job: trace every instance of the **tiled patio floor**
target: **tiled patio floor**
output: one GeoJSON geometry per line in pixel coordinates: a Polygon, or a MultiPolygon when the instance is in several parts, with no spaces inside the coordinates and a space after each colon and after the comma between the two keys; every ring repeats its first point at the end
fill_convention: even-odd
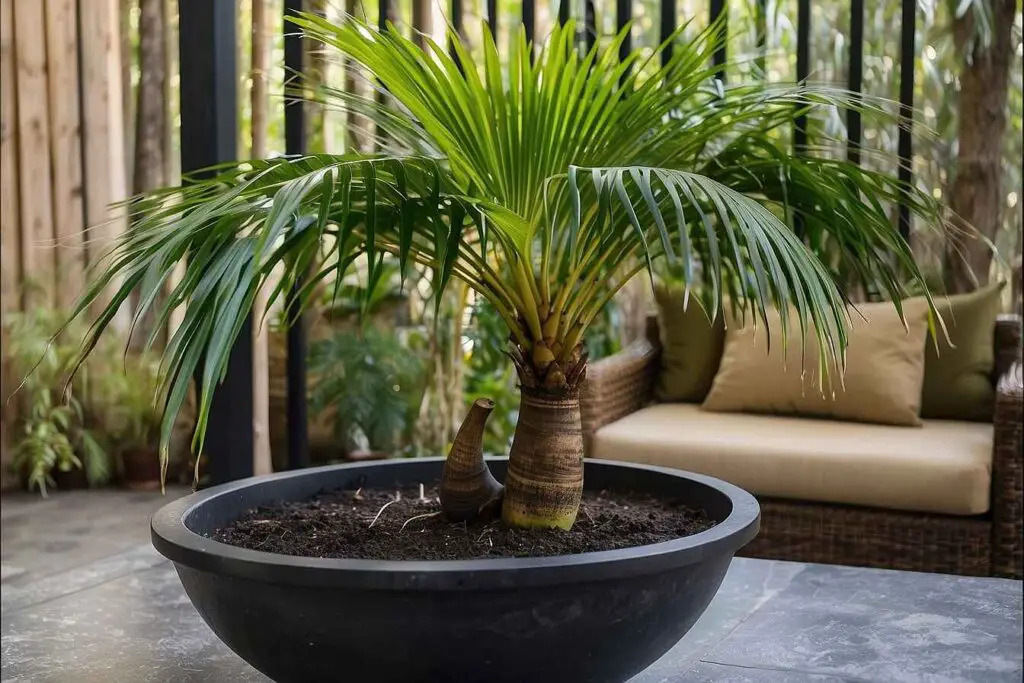
{"type": "MultiPolygon", "coordinates": [[[[718,595],[690,633],[666,655],[631,683],[673,683],[687,681],[874,681],[893,683],[916,681],[1020,681],[1022,677],[1022,582],[740,559],[734,561],[718,595]]],[[[4,494],[2,509],[2,681],[99,683],[268,682],[219,642],[191,606],[170,564],[151,549],[147,517],[167,500],[157,494],[111,490],[56,493],[46,502],[25,494],[4,494]]],[[[188,493],[176,488],[168,496],[188,493]]]]}

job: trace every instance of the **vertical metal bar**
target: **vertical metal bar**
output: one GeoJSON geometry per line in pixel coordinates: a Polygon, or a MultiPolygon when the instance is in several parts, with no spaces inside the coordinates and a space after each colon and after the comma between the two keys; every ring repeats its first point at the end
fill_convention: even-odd
{"type": "MultiPolygon", "coordinates": [[[[798,0],[797,49],[797,56],[796,77],[798,82],[804,82],[809,77],[810,49],[810,0],[798,0]]],[[[801,114],[796,117],[794,124],[793,139],[794,150],[796,154],[801,154],[805,150],[807,142],[807,114],[801,114]]],[[[802,214],[796,214],[794,222],[795,233],[802,238],[805,232],[805,226],[802,214]]],[[[797,106],[803,108],[802,104],[797,106]]]]}
{"type": "Polygon", "coordinates": [[[755,64],[759,73],[758,75],[763,79],[767,79],[766,65],[767,17],[767,0],[757,0],[755,11],[756,11],[755,23],[757,33],[756,38],[758,55],[755,64]]]}
{"type": "Polygon", "coordinates": [[[522,22],[527,42],[531,45],[531,56],[533,52],[532,44],[535,34],[535,20],[536,8],[535,4],[536,0],[522,0],[522,22]]]}
{"type": "MultiPolygon", "coordinates": [[[[726,8],[726,0],[711,0],[710,5],[710,20],[712,23],[721,20],[722,31],[726,33],[728,29],[727,25],[728,19],[726,8]]],[[[726,75],[724,66],[727,59],[727,51],[725,42],[722,43],[713,55],[713,64],[720,68],[717,77],[723,84],[726,80],[726,75]]]]}
{"type": "MultiPolygon", "coordinates": [[[[811,23],[810,0],[798,0],[797,51],[796,77],[798,82],[804,82],[809,77],[810,53],[810,33],[811,23]]],[[[802,114],[795,119],[794,138],[794,149],[799,152],[806,147],[807,139],[807,116],[802,114]]]]}
{"type": "MultiPolygon", "coordinates": [[[[301,282],[295,282],[285,298],[285,318],[287,322],[287,402],[288,464],[290,470],[309,466],[307,387],[307,350],[306,319],[299,311],[301,282]]],[[[285,99],[285,152],[290,155],[304,155],[307,150],[305,108],[303,102],[293,99],[285,99]]],[[[303,39],[296,27],[285,20],[283,26],[286,87],[300,80],[304,67],[304,50],[303,39]]],[[[284,0],[284,18],[303,9],[303,0],[284,0]]]]}
{"type": "MultiPolygon", "coordinates": [[[[913,182],[912,169],[912,138],[915,64],[916,0],[903,0],[902,7],[900,66],[900,112],[901,120],[898,139],[898,153],[900,161],[899,181],[907,187],[913,182]]],[[[910,212],[907,204],[904,200],[899,207],[899,231],[906,241],[910,239],[910,212]]]]}
{"type": "MultiPolygon", "coordinates": [[[[497,0],[486,0],[487,12],[487,19],[490,31],[496,42],[497,42],[498,23],[498,5],[497,0]]],[[[459,25],[461,28],[461,2],[459,2],[460,15],[459,20],[459,25]]],[[[453,0],[453,10],[454,8],[454,2],[458,2],[460,0],[453,0]]]]}
{"type": "MultiPolygon", "coordinates": [[[[616,32],[621,31],[632,18],[632,4],[631,0],[616,0],[616,32]]],[[[621,44],[619,50],[619,54],[620,60],[624,60],[632,50],[632,38],[630,30],[621,44]]],[[[629,75],[624,73],[623,77],[629,75]]]]}
{"type": "MultiPolygon", "coordinates": [[[[850,31],[850,50],[848,76],[848,87],[851,92],[856,93],[857,100],[862,92],[863,82],[864,0],[851,0],[850,31]]],[[[847,128],[848,136],[847,155],[849,160],[859,164],[861,156],[862,126],[861,115],[859,111],[854,109],[847,109],[847,128]]]]}
{"type": "MultiPolygon", "coordinates": [[[[379,31],[386,31],[388,22],[392,19],[391,11],[392,9],[390,0],[378,0],[377,25],[379,31]]],[[[384,143],[384,137],[380,128],[375,126],[374,135],[374,148],[378,151],[382,150],[384,143]]],[[[376,96],[376,101],[381,104],[384,104],[386,96],[385,94],[386,90],[383,84],[378,81],[376,96]]],[[[303,0],[297,0],[300,5],[303,0]]]]}
{"type": "Polygon", "coordinates": [[[584,19],[585,41],[586,49],[588,52],[592,50],[597,41],[596,14],[594,0],[584,0],[584,19]]]}
{"type": "MultiPolygon", "coordinates": [[[[282,29],[284,34],[285,92],[299,85],[304,68],[304,50],[303,39],[296,26],[287,21],[287,16],[293,16],[303,9],[303,0],[284,0],[284,21],[282,29]]],[[[306,150],[306,138],[305,111],[303,102],[296,98],[287,95],[284,108],[286,154],[304,154],[306,150]]]]}
{"type": "MultiPolygon", "coordinates": [[[[462,0],[451,0],[451,22],[455,32],[461,35],[463,31],[463,4],[462,0]]],[[[489,15],[489,20],[493,21],[492,30],[496,28],[497,15],[495,10],[495,15],[489,15]]]]}
{"type": "MultiPolygon", "coordinates": [[[[616,29],[617,33],[622,31],[632,17],[632,0],[616,0],[616,29]]],[[[629,31],[627,31],[624,38],[619,47],[619,57],[620,61],[625,61],[632,50],[632,25],[629,31]]],[[[620,83],[624,83],[630,76],[631,68],[624,70],[620,78],[620,83]]]]}
{"type": "MultiPolygon", "coordinates": [[[[180,26],[187,29],[179,32],[180,67],[180,101],[181,169],[183,173],[194,173],[215,164],[237,160],[237,115],[236,0],[178,0],[180,26]]],[[[232,348],[223,382],[218,387],[206,387],[213,392],[204,452],[210,454],[208,472],[212,485],[247,477],[253,474],[252,336],[251,313],[241,328],[232,348]]]]}
{"type": "MultiPolygon", "coordinates": [[[[451,0],[451,23],[455,33],[461,37],[463,34],[463,4],[462,0],[451,0]]],[[[457,56],[451,40],[449,38],[449,52],[453,60],[458,64],[461,70],[461,65],[457,56]]],[[[378,0],[382,2],[385,0],[378,0]]]]}
{"type": "MultiPolygon", "coordinates": [[[[677,4],[676,0],[661,0],[660,7],[660,41],[663,42],[668,39],[677,28],[677,4]]],[[[673,53],[673,49],[671,43],[663,49],[661,56],[661,61],[663,65],[667,64],[670,60],[673,53]]]]}

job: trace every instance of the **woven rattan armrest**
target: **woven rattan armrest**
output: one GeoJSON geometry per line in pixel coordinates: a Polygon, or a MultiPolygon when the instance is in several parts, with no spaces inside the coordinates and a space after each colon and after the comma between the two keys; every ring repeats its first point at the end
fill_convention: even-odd
{"type": "Polygon", "coordinates": [[[1024,541],[1022,535],[1024,528],[1024,464],[1022,431],[1024,404],[1022,400],[1022,367],[1018,360],[998,380],[994,421],[994,443],[991,496],[992,500],[992,574],[1020,579],[1024,574],[1024,541]]]}
{"type": "Polygon", "coordinates": [[[658,348],[645,338],[632,343],[616,354],[592,363],[588,368],[586,379],[581,390],[581,413],[585,450],[589,455],[591,438],[597,429],[638,410],[650,402],[657,369],[659,352],[658,348]]]}

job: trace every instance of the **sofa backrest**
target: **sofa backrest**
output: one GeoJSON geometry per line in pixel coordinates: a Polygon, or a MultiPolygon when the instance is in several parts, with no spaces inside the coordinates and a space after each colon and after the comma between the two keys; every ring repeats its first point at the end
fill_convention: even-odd
{"type": "MultiPolygon", "coordinates": [[[[994,387],[998,381],[1010,368],[1014,363],[1022,361],[1022,320],[1020,316],[1015,314],[1001,314],[995,321],[993,341],[994,360],[993,373],[991,379],[994,387]]],[[[657,349],[661,349],[661,333],[657,314],[652,314],[647,317],[646,334],[647,339],[657,349]]]]}

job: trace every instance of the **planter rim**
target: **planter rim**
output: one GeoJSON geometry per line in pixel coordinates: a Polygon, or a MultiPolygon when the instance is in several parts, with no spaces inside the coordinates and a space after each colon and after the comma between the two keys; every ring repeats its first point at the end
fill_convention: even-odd
{"type": "MultiPolygon", "coordinates": [[[[690,480],[711,488],[728,498],[732,507],[728,516],[711,528],[697,534],[658,543],[613,550],[533,558],[498,558],[463,560],[406,561],[301,557],[248,549],[219,542],[190,530],[184,522],[202,506],[219,498],[229,498],[248,487],[268,481],[313,476],[328,471],[374,467],[398,467],[410,463],[444,462],[443,457],[347,463],[264,475],[227,483],[185,496],[160,508],[151,519],[151,534],[154,547],[174,563],[223,575],[278,584],[360,589],[401,590],[457,590],[564,584],[590,580],[605,580],[658,572],[734,553],[759,532],[760,506],[752,495],[741,488],[710,476],[662,467],[607,460],[586,460],[586,466],[638,469],[690,480]]],[[[487,458],[488,462],[502,462],[508,458],[487,458]]]]}

